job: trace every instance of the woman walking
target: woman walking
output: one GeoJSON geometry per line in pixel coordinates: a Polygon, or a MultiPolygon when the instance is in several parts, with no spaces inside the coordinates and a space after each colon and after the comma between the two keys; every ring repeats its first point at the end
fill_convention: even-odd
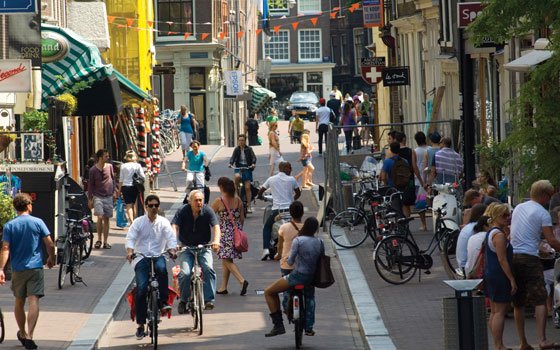
{"type": "Polygon", "coordinates": [[[414,160],[418,171],[415,171],[415,178],[416,200],[415,205],[418,210],[421,221],[421,231],[427,231],[426,214],[422,209],[427,209],[427,191],[424,189],[427,178],[424,170],[428,167],[427,160],[427,150],[428,148],[426,140],[426,136],[423,131],[418,131],[414,136],[417,146],[414,150],[413,159],[414,160]]]}
{"type": "Polygon", "coordinates": [[[192,114],[189,113],[186,106],[182,105],[180,108],[180,113],[177,118],[179,125],[179,138],[181,143],[181,147],[183,156],[183,160],[181,168],[184,172],[186,165],[186,154],[193,139],[194,130],[193,129],[193,125],[192,114]]]}
{"type": "Polygon", "coordinates": [[[242,229],[244,221],[243,203],[240,198],[236,196],[236,193],[234,181],[226,177],[220,177],[218,181],[221,197],[216,199],[212,204],[212,208],[218,217],[220,225],[220,230],[222,234],[220,241],[220,248],[218,252],[218,258],[222,260],[223,273],[221,286],[215,293],[224,295],[229,293],[227,289],[230,273],[236,278],[241,285],[240,295],[245,296],[249,282],[243,277],[233,259],[242,259],[242,254],[235,249],[234,242],[234,236],[235,228],[242,229]]]}
{"type": "Polygon", "coordinates": [[[122,195],[125,205],[125,213],[130,226],[137,215],[135,204],[139,195],[139,191],[133,184],[133,179],[135,175],[139,176],[143,181],[146,178],[143,170],[141,166],[137,161],[137,155],[131,150],[127,150],[124,159],[125,163],[120,166],[119,186],[117,193],[117,198],[122,195]]]}
{"type": "Polygon", "coordinates": [[[278,126],[277,122],[271,122],[269,128],[268,134],[269,142],[269,165],[270,163],[269,175],[272,176],[274,175],[274,172],[277,165],[282,159],[282,155],[280,151],[279,137],[277,131],[278,126]]]}
{"type": "Polygon", "coordinates": [[[351,101],[345,101],[342,113],[342,117],[340,123],[343,127],[344,135],[345,135],[346,147],[347,154],[350,154],[352,150],[352,138],[354,130],[354,126],[356,125],[356,117],[355,110],[351,101]]]}
{"type": "Polygon", "coordinates": [[[300,177],[302,180],[301,184],[303,189],[309,188],[314,185],[312,179],[314,168],[312,161],[312,147],[309,141],[309,133],[304,133],[301,137],[300,156],[299,160],[300,160],[303,167],[302,171],[297,175],[295,177],[297,181],[300,177]]]}

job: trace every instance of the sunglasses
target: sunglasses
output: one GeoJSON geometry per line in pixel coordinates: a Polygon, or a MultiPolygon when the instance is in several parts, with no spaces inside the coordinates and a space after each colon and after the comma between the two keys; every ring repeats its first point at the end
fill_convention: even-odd
{"type": "Polygon", "coordinates": [[[147,204],[146,206],[149,208],[158,208],[159,206],[159,204],[147,204]]]}

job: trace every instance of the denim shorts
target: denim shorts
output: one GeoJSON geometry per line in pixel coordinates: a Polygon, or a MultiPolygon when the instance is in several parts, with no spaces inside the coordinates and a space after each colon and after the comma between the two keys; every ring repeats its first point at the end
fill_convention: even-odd
{"type": "Polygon", "coordinates": [[[311,274],[303,274],[296,271],[292,271],[287,275],[283,277],[288,283],[290,287],[292,287],[299,284],[310,284],[312,281],[314,276],[311,274]]]}

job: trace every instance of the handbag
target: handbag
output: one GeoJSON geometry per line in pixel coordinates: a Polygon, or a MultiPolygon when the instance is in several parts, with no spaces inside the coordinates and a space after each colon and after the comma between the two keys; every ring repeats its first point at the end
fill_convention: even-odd
{"type": "Polygon", "coordinates": [[[116,203],[116,223],[117,227],[122,228],[124,228],[128,226],[128,220],[126,219],[125,212],[125,205],[124,200],[120,197],[118,197],[116,203]]]}
{"type": "Polygon", "coordinates": [[[353,144],[352,148],[355,150],[360,149],[362,148],[361,141],[361,137],[358,135],[354,135],[352,141],[353,139],[353,144]]]}
{"type": "Polygon", "coordinates": [[[227,205],[221,196],[221,200],[228,213],[231,222],[234,229],[234,249],[240,253],[247,252],[249,248],[248,237],[246,233],[238,228],[236,223],[227,205]]]}
{"type": "Polygon", "coordinates": [[[145,191],[144,180],[137,172],[135,172],[132,177],[132,181],[134,187],[135,186],[139,192],[143,192],[145,191]]]}
{"type": "Polygon", "coordinates": [[[321,240],[321,254],[318,259],[317,264],[314,275],[313,283],[312,283],[314,287],[319,288],[326,288],[332,285],[335,281],[334,276],[331,269],[330,262],[330,256],[325,255],[325,251],[323,242],[321,240]]]}

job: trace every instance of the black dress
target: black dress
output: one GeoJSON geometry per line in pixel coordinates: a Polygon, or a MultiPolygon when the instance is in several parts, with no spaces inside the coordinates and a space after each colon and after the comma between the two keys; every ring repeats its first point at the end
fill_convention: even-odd
{"type": "MultiPolygon", "coordinates": [[[[496,252],[492,251],[489,246],[490,241],[495,233],[499,232],[499,228],[494,228],[487,232],[485,243],[486,241],[485,258],[484,281],[486,295],[491,301],[503,303],[508,303],[512,301],[511,288],[510,282],[499,263],[496,252]]],[[[513,250],[512,246],[508,241],[506,249],[507,259],[511,268],[513,257],[513,250]]]]}

